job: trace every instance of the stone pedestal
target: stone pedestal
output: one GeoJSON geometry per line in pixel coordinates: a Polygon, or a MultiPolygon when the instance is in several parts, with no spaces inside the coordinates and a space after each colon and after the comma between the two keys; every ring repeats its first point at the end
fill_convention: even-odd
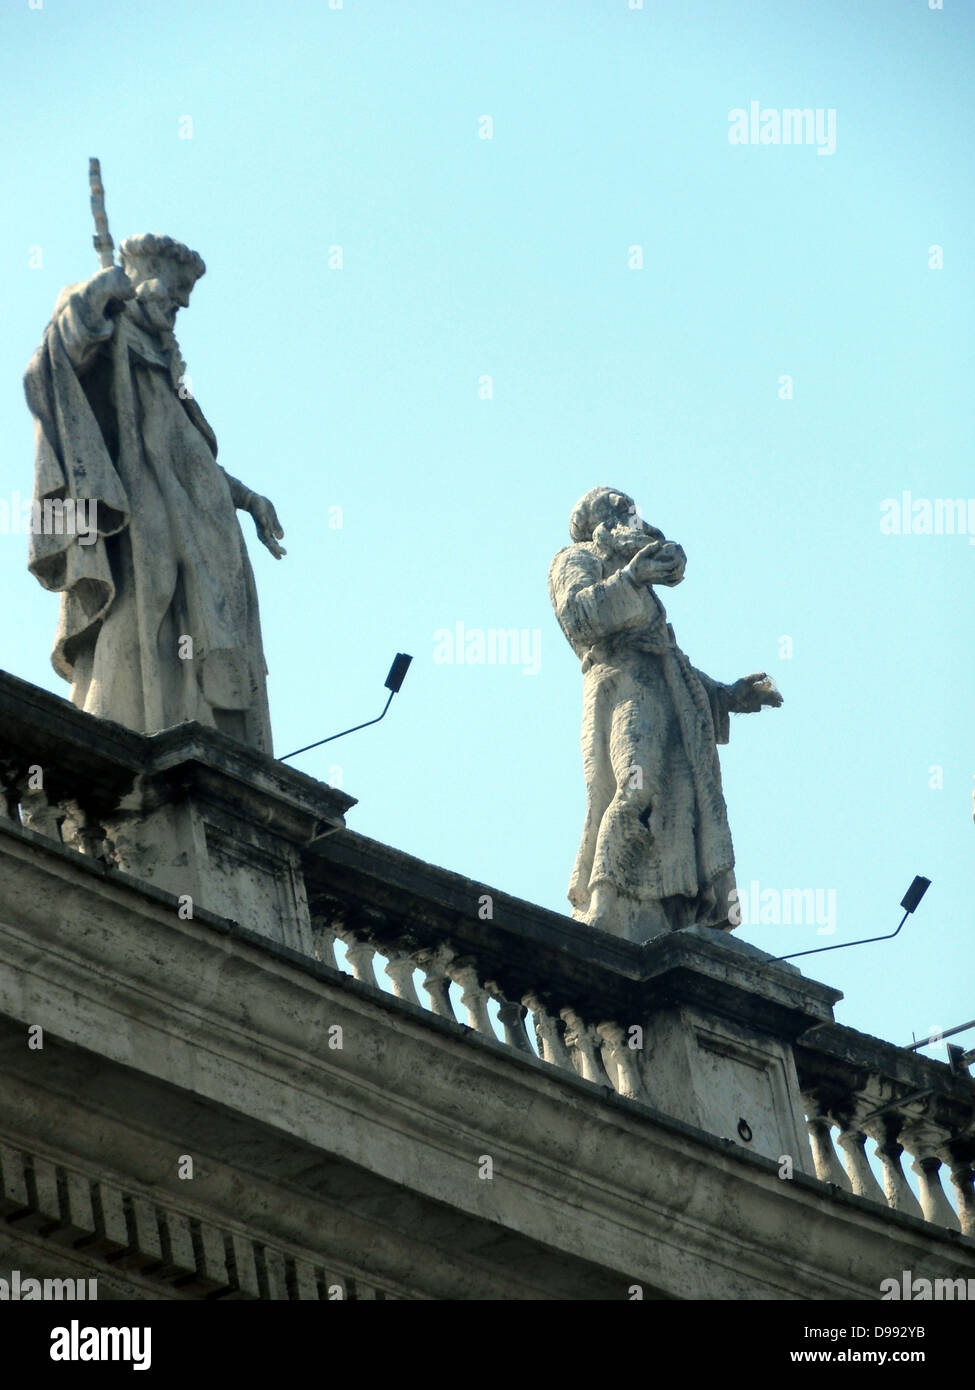
{"type": "Polygon", "coordinates": [[[799,970],[732,936],[709,928],[694,926],[653,942],[648,949],[650,1002],[644,1029],[643,1066],[646,1089],[653,1104],[669,1115],[777,1161],[788,1155],[795,1171],[814,1173],[792,1046],[795,1039],[809,1028],[832,1020],[832,1004],[842,995],[818,982],[805,980],[799,970]]]}
{"type": "Polygon", "coordinates": [[[111,859],[119,869],[180,897],[184,915],[198,905],[309,956],[314,950],[299,851],[311,842],[344,826],[343,814],[356,800],[281,764],[213,730],[190,723],[146,740],[147,766],[116,810],[102,817],[111,859]]]}

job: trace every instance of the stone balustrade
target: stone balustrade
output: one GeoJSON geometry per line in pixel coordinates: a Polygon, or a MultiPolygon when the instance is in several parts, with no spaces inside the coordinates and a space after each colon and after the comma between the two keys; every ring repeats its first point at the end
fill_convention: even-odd
{"type": "Polygon", "coordinates": [[[565,918],[488,891],[484,886],[433,869],[440,888],[447,887],[452,901],[438,914],[427,897],[425,912],[416,899],[437,890],[431,883],[414,882],[412,892],[391,877],[379,899],[370,900],[366,879],[374,890],[383,886],[366,860],[374,859],[407,879],[430,867],[349,832],[332,856],[321,841],[308,848],[303,859],[316,954],[325,964],[337,964],[336,943],[341,943],[344,967],[353,977],[450,1021],[464,1024],[478,1035],[630,1097],[652,1103],[631,1043],[639,1041],[637,1002],[625,988],[626,978],[619,968],[624,959],[638,960],[640,948],[595,934],[565,918]],[[357,870],[345,889],[338,886],[339,860],[357,870]],[[499,925],[501,912],[509,919],[514,912],[515,928],[499,925]],[[601,961],[613,966],[606,976],[592,966],[601,961]],[[534,963],[520,970],[515,956],[534,963]]]}
{"type": "Polygon", "coordinates": [[[832,1023],[812,1030],[798,1041],[795,1052],[817,1175],[823,1181],[921,1219],[975,1236],[975,1081],[966,1074],[955,1075],[946,1064],[832,1023]],[[907,1179],[906,1165],[917,1178],[918,1196],[907,1179]],[[954,1205],[943,1184],[947,1178],[954,1205]],[[870,1163],[869,1139],[876,1168],[870,1163]]]}
{"type": "Polygon", "coordinates": [[[14,833],[30,832],[175,900],[196,894],[203,908],[397,999],[537,1065],[559,1070],[775,1161],[791,1155],[797,1168],[846,1193],[971,1237],[975,1235],[975,1081],[935,1061],[834,1024],[831,1009],[840,994],[733,937],[697,927],[636,946],[345,830],[343,816],[354,800],[209,730],[189,724],[148,739],[86,715],[57,698],[0,672],[0,820],[14,833]]]}
{"type": "MultiPolygon", "coordinates": [[[[975,1081],[966,1076],[953,1076],[946,1065],[832,1023],[811,1029],[795,1043],[796,1061],[816,1175],[823,1182],[907,1214],[975,1237],[975,1081]],[[907,1162],[917,1178],[918,1198],[905,1174],[907,1162]],[[953,1203],[946,1192],[942,1178],[950,1180],[953,1203]]],[[[334,929],[320,915],[313,920],[324,960],[335,963],[331,943],[337,938],[345,941],[348,969],[356,978],[377,986],[374,964],[383,961],[395,995],[417,1005],[421,1002],[412,980],[421,977],[426,1008],[443,1018],[465,1024],[480,1034],[630,1098],[654,1105],[652,1057],[644,1071],[625,1024],[599,1016],[607,1010],[552,1004],[552,981],[537,979],[514,1000],[489,976],[490,963],[480,972],[468,941],[456,948],[447,939],[434,948],[418,943],[423,933],[403,926],[400,947],[393,947],[377,925],[334,929]],[[458,985],[460,1012],[453,1007],[449,985],[458,985]],[[498,1005],[492,1018],[489,1001],[498,1005]]],[[[627,1007],[617,1015],[628,1021],[636,1011],[627,1007]]]]}
{"type": "Polygon", "coordinates": [[[416,933],[403,928],[403,945],[390,945],[377,926],[312,916],[318,959],[337,967],[336,941],[344,947],[345,970],[359,981],[391,992],[394,996],[452,1022],[462,1023],[482,1036],[563,1069],[573,1070],[585,1079],[634,1098],[648,1099],[639,1072],[626,1050],[623,1026],[612,1022],[588,1023],[570,1006],[551,1013],[536,990],[527,988],[520,999],[508,997],[496,980],[483,978],[475,957],[445,941],[433,946],[419,943],[416,933]]]}
{"type": "MultiPolygon", "coordinates": [[[[485,886],[407,859],[384,846],[347,833],[314,846],[304,860],[315,931],[325,961],[334,962],[330,944],[337,936],[350,943],[349,966],[359,979],[377,980],[358,965],[364,948],[370,960],[387,960],[394,993],[416,1003],[417,993],[396,986],[396,977],[421,980],[425,1007],[444,1018],[462,1022],[481,1035],[664,1111],[669,1109],[655,1084],[653,1055],[642,1037],[656,1002],[640,980],[645,967],[668,948],[660,941],[639,948],[579,928],[565,919],[487,890],[485,886]],[[360,906],[372,894],[370,914],[335,928],[344,900],[360,906]],[[460,1012],[454,1011],[450,984],[458,985],[460,1012]]],[[[948,1066],[827,1021],[796,1033],[794,1054],[816,1177],[845,1191],[967,1235],[975,1235],[975,1080],[950,1074],[948,1066]],[[904,1174],[904,1154],[917,1180],[920,1200],[904,1174]],[[943,1187],[941,1169],[950,1180],[951,1201],[943,1187]]]]}

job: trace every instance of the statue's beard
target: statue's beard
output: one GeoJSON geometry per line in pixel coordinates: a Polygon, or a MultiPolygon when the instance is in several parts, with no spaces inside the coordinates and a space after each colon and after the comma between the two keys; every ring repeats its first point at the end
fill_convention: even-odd
{"type": "Polygon", "coordinates": [[[143,326],[147,327],[150,331],[163,338],[172,337],[174,332],[175,314],[168,305],[157,303],[140,303],[143,326]]]}
{"type": "Polygon", "coordinates": [[[145,279],[137,285],[135,298],[130,301],[131,311],[143,328],[166,341],[173,338],[175,321],[179,306],[175,303],[171,296],[155,279],[145,279]]]}
{"type": "Polygon", "coordinates": [[[597,527],[593,534],[592,541],[602,559],[608,562],[614,562],[621,566],[627,562],[655,538],[650,532],[621,524],[611,527],[606,522],[597,527]]]}

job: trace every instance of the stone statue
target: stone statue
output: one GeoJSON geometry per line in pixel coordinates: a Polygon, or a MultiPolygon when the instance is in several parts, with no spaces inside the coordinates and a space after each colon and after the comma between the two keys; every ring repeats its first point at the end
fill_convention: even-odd
{"type": "Polygon", "coordinates": [[[729,912],[735,902],[734,859],[716,745],[729,741],[729,716],[783,703],[766,674],[757,672],[727,686],[694,669],[677,644],[654,586],[674,586],[683,580],[686,558],[681,547],[638,518],[632,498],[618,490],[599,486],[580,499],[569,521],[573,544],[557,553],[549,572],[549,592],[560,626],[582,664],[584,687],[582,745],[587,791],[586,820],[568,894],[574,917],[639,943],[667,931],[696,924],[730,929],[729,912]]]}
{"type": "MultiPolygon", "coordinates": [[[[89,536],[65,527],[33,530],[28,567],[45,588],[61,593],[60,619],[51,662],[71,686],[71,700],[82,709],[148,734],[196,719],[268,753],[272,748],[256,590],[236,510],[251,512],[261,541],[277,559],[285,553],[276,542],[284,535],[272,504],[228,475],[216,462],[217,440],[186,384],[173,326],[205,266],[198,254],[170,238],[143,234],[122,242],[119,267],[103,254],[103,269],[90,279],[61,291],[41,346],[27,368],[25,387],[36,433],[35,514],[52,499],[72,503],[96,517],[89,536]]],[[[111,249],[102,207],[100,227],[111,249]]]]}

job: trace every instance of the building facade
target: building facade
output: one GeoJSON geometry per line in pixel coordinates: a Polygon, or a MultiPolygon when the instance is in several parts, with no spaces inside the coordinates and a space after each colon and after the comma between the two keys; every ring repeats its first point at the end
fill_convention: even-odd
{"type": "Polygon", "coordinates": [[[0,1276],[97,1280],[98,1298],[342,1300],[880,1299],[886,1278],[975,1279],[975,1082],[964,1072],[835,1024],[838,992],[728,935],[697,927],[636,946],[393,850],[345,827],[351,798],[217,732],[191,723],[149,738],[105,722],[7,674],[0,676],[0,1010],[4,1082],[0,1096],[0,1276]],[[920,1198],[904,1177],[912,1164],[920,1198]]]}

